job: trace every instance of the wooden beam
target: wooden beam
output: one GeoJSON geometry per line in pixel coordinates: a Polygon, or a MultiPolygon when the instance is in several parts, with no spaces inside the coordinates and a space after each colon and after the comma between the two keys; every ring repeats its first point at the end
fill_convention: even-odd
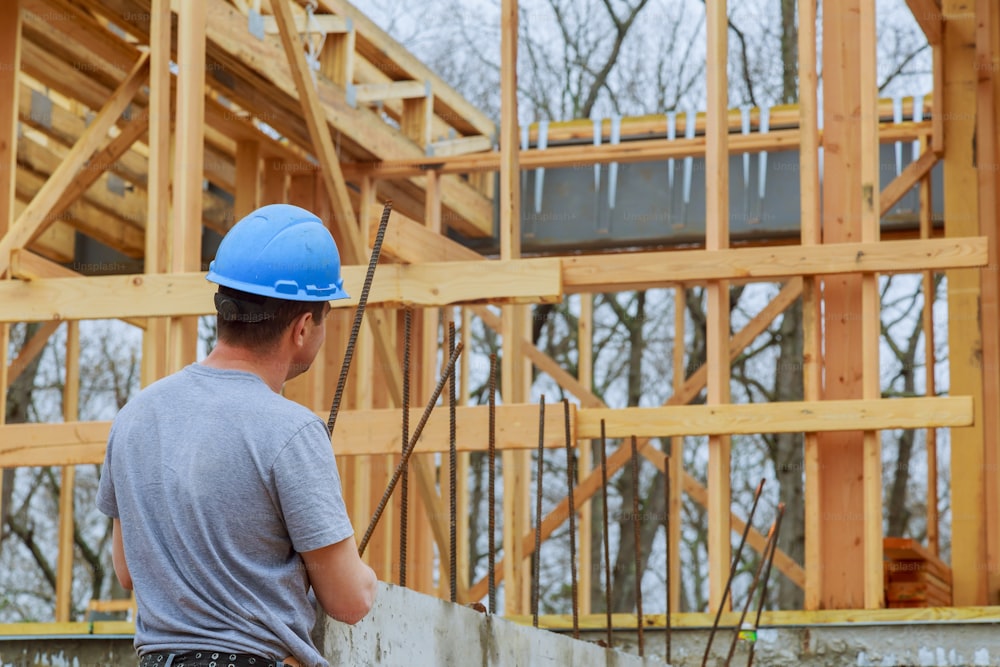
{"type": "Polygon", "coordinates": [[[924,33],[930,46],[937,46],[941,42],[943,18],[939,0],[905,0],[918,24],[924,33]]]}
{"type": "MultiPolygon", "coordinates": [[[[313,23],[309,23],[306,13],[299,13],[294,16],[294,29],[296,33],[318,32],[327,35],[338,33],[344,33],[350,31],[350,22],[345,17],[331,14],[313,14],[313,23]]],[[[274,16],[263,16],[264,34],[280,34],[280,29],[274,16]]]]}
{"type": "MultiPolygon", "coordinates": [[[[204,163],[205,79],[206,73],[206,13],[204,3],[186,3],[178,8],[176,64],[178,69],[173,186],[173,223],[170,227],[170,271],[174,273],[196,271],[200,269],[202,227],[201,223],[204,163]]],[[[168,340],[166,356],[166,372],[174,372],[195,361],[197,350],[197,319],[173,317],[167,324],[168,340]]]]}
{"type": "MultiPolygon", "coordinates": [[[[533,149],[521,150],[519,156],[519,169],[526,170],[548,167],[577,167],[588,164],[649,162],[688,157],[704,157],[707,137],[701,136],[690,139],[639,139],[595,147],[591,145],[551,145],[546,150],[533,149]]],[[[364,175],[383,180],[390,180],[417,177],[431,169],[443,174],[464,174],[496,171],[500,169],[501,155],[496,151],[469,154],[445,155],[433,154],[421,157],[388,159],[374,162],[353,162],[342,165],[345,175],[350,178],[359,178],[364,175]]],[[[799,129],[777,129],[767,133],[736,134],[728,136],[727,142],[731,153],[757,153],[767,151],[789,151],[797,148],[803,138],[799,129]]],[[[884,125],[880,127],[880,142],[912,141],[932,134],[933,121],[923,121],[884,125]]]]}
{"type": "MultiPolygon", "coordinates": [[[[989,240],[989,267],[997,267],[1000,260],[1000,231],[998,227],[998,211],[997,192],[1000,151],[997,128],[999,121],[997,95],[1000,90],[1000,13],[994,1],[978,0],[975,5],[976,19],[976,147],[979,229],[989,240]]],[[[987,527],[987,545],[988,599],[995,600],[1000,586],[1000,528],[993,523],[1000,520],[1000,491],[997,487],[1000,480],[1000,419],[995,410],[986,410],[983,416],[984,484],[984,522],[987,527]]],[[[1000,281],[995,270],[983,270],[981,274],[982,303],[981,310],[983,323],[1000,321],[1000,281]]],[[[1000,335],[994,326],[982,326],[982,364],[985,369],[1000,369],[1000,335]]],[[[988,372],[983,374],[983,405],[1000,405],[1000,373],[988,372]]]]}
{"type": "MultiPolygon", "coordinates": [[[[75,518],[74,513],[75,478],[75,466],[67,465],[62,467],[58,501],[59,509],[55,616],[57,622],[68,622],[71,616],[74,549],[75,518]]],[[[70,321],[67,325],[65,364],[65,382],[62,393],[63,411],[63,419],[67,422],[79,420],[80,362],[80,338],[79,323],[70,321]]]]}
{"type": "MultiPolygon", "coordinates": [[[[40,278],[29,281],[0,282],[0,322],[41,321],[57,319],[91,319],[206,315],[214,312],[211,294],[215,288],[200,271],[166,274],[141,274],[64,278],[40,278]]],[[[491,271],[483,271],[480,263],[464,268],[462,281],[450,281],[458,267],[451,263],[435,263],[416,265],[385,265],[380,267],[377,280],[373,282],[368,302],[371,307],[410,305],[434,307],[487,300],[500,303],[559,302],[562,292],[558,258],[535,258],[516,262],[491,261],[491,271]]],[[[344,285],[351,297],[331,304],[336,308],[354,308],[357,304],[367,267],[352,266],[343,268],[344,285]]]]}
{"type": "MultiPolygon", "coordinates": [[[[944,83],[941,115],[949,120],[943,123],[944,191],[948,194],[944,201],[945,237],[952,237],[968,233],[979,233],[980,223],[978,181],[975,156],[979,140],[976,130],[976,114],[969,111],[977,108],[977,78],[975,45],[977,17],[970,11],[970,3],[957,0],[944,0],[942,7],[944,18],[942,41],[944,83]]],[[[985,430],[981,419],[975,425],[951,432],[951,486],[953,601],[955,605],[987,604],[988,564],[985,523],[985,430]]],[[[947,272],[950,393],[973,396],[977,415],[994,408],[984,404],[983,328],[992,324],[977,325],[983,313],[981,271],[956,270],[947,272]]]]}
{"type": "Polygon", "coordinates": [[[143,56],[111,98],[92,121],[87,130],[29,205],[0,241],[0,276],[9,268],[9,257],[11,249],[24,247],[44,229],[45,224],[51,221],[51,212],[61,200],[64,192],[79,175],[80,171],[104,142],[108,132],[139,89],[145,83],[148,67],[148,56],[143,56]]]}
{"type": "Polygon", "coordinates": [[[620,438],[632,435],[646,438],[706,435],[724,435],[799,432],[820,432],[968,426],[974,423],[972,397],[953,396],[869,400],[865,399],[714,405],[689,405],[654,408],[584,408],[577,411],[577,436],[583,438],[600,437],[600,422],[604,419],[608,438],[620,438]]]}
{"type": "MultiPolygon", "coordinates": [[[[819,166],[818,89],[816,20],[817,9],[815,0],[798,0],[799,120],[802,136],[799,149],[800,181],[800,241],[803,246],[815,247],[822,243],[819,166]]],[[[804,562],[805,566],[804,605],[806,609],[817,609],[820,605],[822,564],[821,527],[822,513],[819,490],[821,471],[817,433],[804,433],[803,453],[805,518],[804,523],[804,562]]],[[[802,298],[803,376],[803,399],[810,401],[820,400],[822,393],[822,285],[819,276],[808,276],[803,279],[802,298]]]]}
{"type": "Polygon", "coordinates": [[[959,242],[955,239],[884,241],[876,243],[845,243],[815,248],[799,246],[629,253],[598,256],[576,256],[563,258],[563,281],[567,293],[636,289],[719,280],[770,280],[801,276],[871,273],[893,273],[945,268],[954,263],[964,266],[984,266],[987,258],[986,238],[980,237],[959,242]]]}
{"type": "MultiPolygon", "coordinates": [[[[729,248],[729,160],[727,116],[728,108],[728,16],[726,0],[716,0],[706,3],[707,53],[706,57],[707,103],[705,171],[706,201],[706,249],[711,252],[729,248]]],[[[729,608],[732,600],[724,598],[731,566],[731,471],[731,442],[727,435],[710,435],[708,445],[708,539],[709,605],[711,609],[729,608]]],[[[728,281],[709,281],[705,292],[706,329],[707,402],[709,406],[717,407],[730,402],[730,365],[728,351],[730,323],[730,286],[728,281]]]]}
{"type": "MultiPolygon", "coordinates": [[[[381,83],[358,84],[353,86],[353,99],[358,104],[365,104],[377,102],[389,99],[431,99],[429,84],[424,81],[396,81],[381,83]]],[[[432,114],[432,106],[427,112],[432,114]]]]}
{"type": "Polygon", "coordinates": [[[260,150],[258,142],[243,140],[237,142],[236,155],[236,175],[237,181],[235,191],[234,214],[234,220],[239,221],[258,207],[260,190],[260,150]]]}
{"type": "Polygon", "coordinates": [[[35,332],[31,338],[22,345],[17,355],[6,367],[6,377],[4,389],[8,390],[24,370],[44,349],[52,335],[62,323],[58,321],[50,321],[42,324],[35,332]]]}
{"type": "Polygon", "coordinates": [[[346,246],[340,249],[346,264],[362,264],[365,256],[364,246],[340,167],[340,162],[333,144],[331,135],[301,43],[293,24],[294,19],[288,0],[273,0],[272,8],[302,107],[310,137],[320,165],[324,184],[333,208],[335,225],[347,240],[346,246]]]}
{"type": "MultiPolygon", "coordinates": [[[[170,213],[171,124],[171,12],[169,0],[152,0],[150,7],[150,90],[148,112],[150,117],[148,141],[147,216],[144,261],[144,271],[148,274],[163,274],[169,269],[170,213]]],[[[168,321],[161,318],[150,319],[143,335],[141,385],[146,386],[167,374],[167,343],[168,321]]]]}
{"type": "MultiPolygon", "coordinates": [[[[21,9],[19,0],[1,3],[0,10],[0,99],[4,100],[4,104],[0,104],[0,239],[5,236],[14,222],[16,161],[19,87],[18,78],[21,68],[21,32],[22,26],[21,9]]],[[[5,359],[6,347],[0,353],[0,363],[5,359]]]]}
{"type": "MultiPolygon", "coordinates": [[[[972,397],[951,396],[884,399],[870,403],[862,400],[795,402],[776,404],[739,404],[717,409],[710,406],[672,404],[657,408],[577,408],[571,405],[571,439],[589,439],[600,435],[600,420],[605,419],[608,438],[621,438],[634,433],[641,437],[671,437],[681,435],[860,430],[866,428],[962,427],[973,422],[972,397]]],[[[62,423],[5,425],[0,430],[0,467],[101,463],[111,421],[73,422],[62,423]]],[[[394,454],[400,451],[401,437],[398,427],[399,409],[344,410],[337,419],[347,425],[335,443],[338,457],[394,454]]],[[[532,403],[497,405],[497,449],[527,452],[538,445],[538,407],[532,403]]],[[[487,442],[479,436],[488,420],[487,406],[459,406],[456,411],[459,436],[456,442],[460,451],[485,451],[487,442]]],[[[414,451],[422,454],[447,452],[449,420],[447,411],[434,411],[429,419],[414,451]]],[[[548,449],[566,446],[562,411],[547,411],[543,443],[548,449]]],[[[423,408],[410,408],[411,424],[420,419],[423,408]]]]}
{"type": "Polygon", "coordinates": [[[879,217],[886,215],[893,206],[925,177],[938,162],[940,155],[932,150],[925,150],[918,159],[910,164],[892,181],[882,190],[878,198],[879,202],[879,217]]]}

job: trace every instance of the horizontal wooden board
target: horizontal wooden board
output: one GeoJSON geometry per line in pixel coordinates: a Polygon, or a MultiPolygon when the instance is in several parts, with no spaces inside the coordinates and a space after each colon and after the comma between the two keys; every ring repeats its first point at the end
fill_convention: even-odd
{"type": "Polygon", "coordinates": [[[694,405],[623,409],[588,408],[578,411],[578,438],[600,438],[600,424],[604,420],[608,437],[664,437],[698,435],[750,434],[786,432],[808,432],[966,426],[973,422],[973,403],[970,397],[922,397],[894,399],[793,402],[728,405],[694,405]]]}
{"type": "MultiPolygon", "coordinates": [[[[95,319],[204,315],[214,313],[212,294],[217,286],[205,280],[205,273],[143,274],[0,281],[0,322],[95,319]]],[[[407,305],[434,307],[465,303],[540,303],[561,301],[563,292],[559,259],[555,258],[538,258],[528,260],[479,262],[446,262],[409,265],[385,264],[376,269],[368,303],[372,307],[407,305]]],[[[351,298],[332,302],[333,307],[354,308],[360,297],[367,267],[349,266],[343,268],[344,286],[351,298]]]]}
{"type": "Polygon", "coordinates": [[[886,537],[883,541],[885,557],[892,563],[889,567],[898,571],[909,569],[927,570],[950,586],[952,582],[952,575],[951,568],[927,549],[911,538],[886,537]]]}

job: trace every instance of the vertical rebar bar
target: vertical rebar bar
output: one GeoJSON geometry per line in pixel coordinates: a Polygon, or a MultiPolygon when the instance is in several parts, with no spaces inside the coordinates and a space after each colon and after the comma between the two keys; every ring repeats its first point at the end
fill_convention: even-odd
{"type": "MultiPolygon", "coordinates": [[[[450,571],[450,596],[452,604],[457,601],[457,480],[457,444],[456,440],[457,374],[453,372],[449,381],[449,498],[450,528],[450,551],[449,555],[450,571]]],[[[448,343],[449,355],[454,354],[456,341],[454,320],[448,322],[448,343]]]]}
{"type": "Polygon", "coordinates": [[[337,417],[339,412],[344,389],[352,361],[357,338],[359,333],[374,275],[380,254],[385,232],[392,206],[391,199],[385,203],[369,263],[351,330],[327,423],[328,430],[332,437],[337,417]]]}
{"type": "Polygon", "coordinates": [[[665,575],[666,602],[665,613],[665,663],[669,665],[671,661],[671,540],[671,498],[670,469],[671,459],[670,455],[664,455],[664,477],[665,537],[665,558],[666,562],[665,575]]]}
{"type": "Polygon", "coordinates": [[[488,579],[489,614],[496,614],[496,579],[495,508],[495,474],[496,452],[495,447],[496,425],[495,421],[497,356],[494,352],[490,357],[489,386],[489,395],[488,399],[489,407],[488,464],[488,579]]]}
{"type": "Polygon", "coordinates": [[[602,510],[603,528],[602,532],[603,544],[603,552],[605,579],[605,600],[607,643],[609,648],[613,647],[612,608],[611,601],[612,587],[609,540],[608,495],[608,475],[606,445],[606,434],[605,421],[603,418],[600,423],[601,429],[601,438],[600,459],[602,479],[602,510]]]}
{"type": "MultiPolygon", "coordinates": [[[[754,623],[754,627],[755,631],[759,627],[761,615],[766,599],[770,575],[777,548],[783,516],[785,511],[785,503],[779,503],[772,549],[767,561],[761,595],[754,623]]],[[[755,650],[756,640],[749,647],[747,667],[752,667],[755,650]]]]}
{"type": "Polygon", "coordinates": [[[438,382],[406,448],[403,453],[401,462],[396,468],[371,520],[359,547],[359,554],[363,555],[371,536],[374,531],[397,484],[404,468],[408,465],[409,458],[422,434],[423,430],[444,387],[444,383],[448,380],[454,370],[457,357],[461,352],[463,345],[459,342],[452,354],[438,382]]]}
{"type": "MultiPolygon", "coordinates": [[[[406,446],[409,441],[410,371],[412,344],[412,308],[408,307],[404,311],[404,340],[402,378],[402,401],[401,454],[405,452],[406,446]]],[[[399,585],[405,588],[407,579],[407,569],[408,511],[408,465],[403,468],[401,479],[400,499],[401,507],[399,554],[399,585]]]]}
{"type": "Polygon", "coordinates": [[[745,524],[737,550],[733,558],[732,564],[712,627],[710,631],[703,658],[702,667],[706,667],[714,636],[717,631],[719,622],[727,597],[730,593],[732,582],[739,564],[739,560],[749,532],[751,528],[754,515],[766,480],[762,479],[756,490],[749,515],[745,524]]]}
{"type": "Polygon", "coordinates": [[[541,395],[539,405],[539,429],[537,453],[536,492],[535,523],[534,548],[532,556],[532,590],[531,601],[533,620],[533,627],[537,628],[539,621],[540,560],[541,527],[542,509],[545,417],[545,396],[541,395]]]}
{"type": "Polygon", "coordinates": [[[775,545],[774,540],[777,523],[777,518],[769,530],[765,547],[754,573],[741,613],[731,640],[725,664],[727,665],[731,664],[740,636],[743,630],[743,626],[751,604],[756,593],[763,570],[770,554],[775,545]]]}
{"type": "Polygon", "coordinates": [[[575,639],[579,639],[579,615],[576,546],[576,511],[574,493],[574,489],[576,481],[575,468],[575,458],[571,436],[570,407],[568,399],[563,398],[564,418],[565,444],[567,460],[567,481],[568,487],[570,554],[571,580],[571,605],[573,625],[573,635],[575,639]]]}
{"type": "Polygon", "coordinates": [[[638,651],[640,657],[644,656],[644,645],[641,577],[641,539],[639,505],[639,484],[637,440],[634,434],[631,438],[631,466],[633,490],[632,495],[632,515],[635,553],[635,586],[638,651]]]}

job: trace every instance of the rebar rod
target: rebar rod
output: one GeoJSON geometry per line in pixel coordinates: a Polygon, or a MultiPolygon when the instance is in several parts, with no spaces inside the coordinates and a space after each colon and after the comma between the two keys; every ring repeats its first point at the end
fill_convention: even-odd
{"type": "Polygon", "coordinates": [[[456,359],[461,352],[463,345],[459,341],[444,370],[404,452],[400,463],[396,468],[388,486],[379,502],[375,512],[362,540],[359,550],[359,554],[363,555],[369,541],[399,480],[403,470],[406,466],[446,382],[454,371],[456,359]]]}
{"type": "Polygon", "coordinates": [[[644,657],[644,643],[641,574],[641,532],[639,510],[639,485],[637,440],[634,434],[631,438],[631,466],[633,490],[632,495],[632,514],[635,556],[635,586],[638,651],[640,657],[644,657]]]}
{"type": "Polygon", "coordinates": [[[377,232],[368,268],[356,311],[341,370],[333,399],[327,424],[328,430],[332,437],[337,417],[339,412],[344,389],[352,361],[357,339],[365,311],[375,271],[377,266],[392,205],[392,201],[388,200],[385,204],[377,232]]]}
{"type": "Polygon", "coordinates": [[[760,579],[769,555],[774,546],[775,529],[777,524],[777,519],[775,519],[770,528],[764,550],[755,570],[740,616],[731,640],[730,645],[725,664],[730,665],[743,628],[744,623],[758,586],[760,583],[760,579]]]}
{"type": "MultiPolygon", "coordinates": [[[[767,561],[762,590],[754,623],[754,627],[755,631],[759,627],[761,614],[766,601],[769,579],[778,545],[778,539],[780,535],[780,530],[785,510],[785,503],[779,503],[772,549],[767,561]]],[[[752,667],[755,650],[756,641],[751,644],[749,649],[747,667],[752,667]]]]}
{"type": "Polygon", "coordinates": [[[532,555],[532,581],[531,600],[533,627],[537,628],[539,620],[540,559],[541,528],[542,510],[543,482],[544,447],[545,415],[545,396],[541,395],[539,405],[539,427],[537,451],[536,496],[535,519],[534,548],[532,555]]]}
{"type": "Polygon", "coordinates": [[[611,606],[612,586],[609,541],[608,492],[608,469],[607,464],[605,420],[603,418],[600,423],[601,429],[601,446],[600,457],[602,481],[602,510],[603,528],[602,532],[605,579],[605,601],[606,621],[607,643],[609,648],[613,648],[612,604],[611,606]]]}
{"type": "Polygon", "coordinates": [[[489,614],[496,614],[496,570],[495,517],[495,474],[496,452],[495,448],[496,432],[496,377],[497,357],[494,352],[490,357],[488,410],[489,418],[488,451],[488,581],[489,614]]]}
{"type": "Polygon", "coordinates": [[[732,582],[738,567],[740,557],[747,538],[760,497],[766,479],[762,479],[756,490],[749,515],[743,531],[736,553],[733,558],[732,564],[712,627],[710,631],[703,658],[702,667],[706,667],[711,647],[726,601],[731,589],[732,582]]]}
{"type": "MultiPolygon", "coordinates": [[[[457,600],[457,453],[456,427],[457,387],[456,379],[457,373],[452,373],[449,382],[449,503],[450,525],[450,551],[449,555],[450,573],[450,599],[454,604],[457,600]]],[[[456,342],[455,327],[454,321],[448,321],[448,344],[449,354],[453,354],[456,342]]]]}
{"type": "Polygon", "coordinates": [[[578,592],[576,548],[576,509],[574,495],[574,489],[576,481],[575,468],[575,459],[571,437],[570,405],[568,400],[563,398],[564,412],[565,445],[567,460],[567,483],[568,487],[570,556],[571,578],[571,605],[573,624],[573,635],[575,639],[579,639],[579,615],[578,592]]]}
{"type": "Polygon", "coordinates": [[[665,663],[669,665],[671,661],[671,540],[671,498],[670,469],[671,459],[670,455],[664,455],[664,491],[665,523],[665,556],[666,563],[665,574],[666,603],[665,612],[665,663]]]}
{"type": "MultiPolygon", "coordinates": [[[[406,445],[409,441],[410,370],[412,341],[412,308],[406,307],[404,311],[404,339],[402,381],[402,414],[401,441],[402,445],[401,456],[405,451],[406,445]]],[[[408,508],[408,482],[409,476],[408,465],[403,468],[401,477],[400,502],[401,507],[399,552],[400,556],[399,569],[399,585],[405,587],[407,570],[408,508]]]]}

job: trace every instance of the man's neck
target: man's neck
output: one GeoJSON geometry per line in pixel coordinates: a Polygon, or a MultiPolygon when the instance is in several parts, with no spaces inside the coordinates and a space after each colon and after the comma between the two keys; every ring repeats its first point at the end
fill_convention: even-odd
{"type": "Polygon", "coordinates": [[[201,363],[208,367],[227,370],[237,370],[249,372],[259,376],[274,392],[280,393],[287,376],[288,364],[284,362],[276,355],[257,352],[218,341],[215,347],[201,363]]]}

